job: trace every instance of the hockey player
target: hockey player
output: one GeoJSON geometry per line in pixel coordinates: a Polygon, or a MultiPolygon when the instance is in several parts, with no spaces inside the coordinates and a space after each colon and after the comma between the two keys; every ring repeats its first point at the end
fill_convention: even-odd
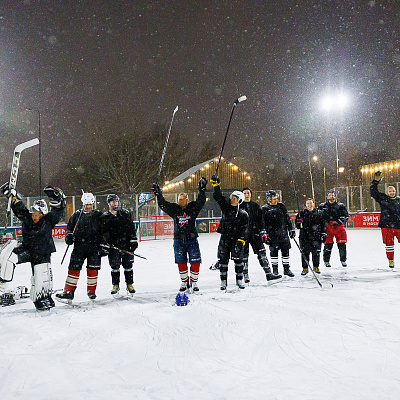
{"type": "Polygon", "coordinates": [[[378,183],[382,180],[382,173],[378,171],[375,172],[373,180],[370,187],[370,193],[372,198],[379,203],[381,209],[381,213],[378,225],[381,229],[383,243],[385,244],[386,253],[390,268],[394,268],[395,264],[394,259],[394,239],[396,236],[398,243],[400,240],[400,197],[396,195],[396,189],[392,186],[387,186],[386,194],[378,191],[378,183]]]}
{"type": "Polygon", "coordinates": [[[49,198],[50,212],[44,199],[36,200],[28,210],[14,189],[9,190],[8,182],[1,187],[3,194],[8,197],[12,197],[11,207],[16,216],[22,223],[22,236],[23,240],[21,245],[14,248],[7,262],[7,265],[21,263],[30,262],[32,270],[32,284],[30,292],[30,297],[34,304],[37,310],[46,310],[51,308],[55,305],[51,296],[53,287],[53,280],[51,266],[50,262],[52,253],[56,251],[55,245],[52,235],[52,230],[64,215],[64,211],[66,206],[65,196],[61,189],[49,186],[43,189],[49,198]]]}
{"type": "Polygon", "coordinates": [[[305,275],[309,272],[308,269],[310,254],[311,252],[314,273],[320,273],[319,265],[320,261],[321,245],[326,239],[326,227],[322,212],[315,208],[315,204],[313,198],[308,198],[305,204],[306,208],[297,214],[295,222],[296,228],[300,230],[299,241],[302,254],[301,261],[302,259],[302,271],[301,275],[305,275]]]}
{"type": "Polygon", "coordinates": [[[278,252],[281,250],[284,275],[291,277],[295,277],[294,273],[290,269],[289,260],[289,249],[291,248],[290,239],[295,237],[295,230],[292,225],[286,206],[282,202],[278,202],[278,193],[274,190],[270,190],[266,192],[267,204],[262,207],[262,212],[264,228],[266,232],[264,239],[269,246],[270,250],[271,263],[273,268],[273,273],[278,276],[278,252]]]}
{"type": "Polygon", "coordinates": [[[249,232],[244,251],[244,257],[243,261],[244,265],[243,271],[245,284],[250,282],[248,271],[249,245],[252,247],[254,254],[256,254],[260,264],[266,275],[267,280],[272,280],[281,278],[283,276],[272,274],[266,254],[266,250],[262,241],[262,236],[266,235],[262,228],[262,214],[261,207],[255,202],[251,200],[252,192],[249,187],[245,187],[242,191],[244,195],[244,202],[240,204],[240,208],[246,211],[249,216],[249,232]]]}
{"type": "Polygon", "coordinates": [[[170,203],[164,199],[161,189],[158,184],[153,184],[152,189],[157,199],[159,207],[174,220],[174,250],[175,262],[178,266],[181,280],[181,285],[179,290],[182,292],[191,288],[195,292],[199,291],[198,282],[199,271],[201,262],[201,255],[198,240],[198,234],[196,228],[196,219],[201,210],[204,206],[206,199],[205,192],[207,183],[207,179],[203,177],[199,180],[198,187],[199,193],[196,201],[189,202],[187,194],[183,193],[179,194],[178,199],[178,203],[170,203]],[[188,258],[190,263],[190,280],[188,273],[188,258]]]}
{"type": "Polygon", "coordinates": [[[337,195],[335,189],[330,189],[327,194],[327,202],[320,204],[318,209],[322,211],[326,225],[326,229],[327,237],[324,243],[323,257],[324,263],[326,267],[331,267],[330,261],[334,240],[335,237],[339,252],[340,260],[343,267],[347,267],[347,253],[346,249],[347,235],[344,226],[348,218],[348,213],[344,203],[337,203],[337,195]]]}
{"type": "Polygon", "coordinates": [[[220,179],[213,174],[210,182],[214,188],[214,198],[220,207],[222,212],[222,217],[217,232],[219,232],[221,235],[218,247],[218,260],[220,268],[221,290],[226,290],[227,286],[228,265],[230,258],[234,260],[236,276],[236,285],[241,289],[245,289],[243,278],[243,267],[244,249],[248,235],[248,224],[249,218],[247,213],[239,208],[240,204],[244,202],[244,196],[242,192],[234,190],[231,194],[229,200],[222,195],[220,187],[220,179]]]}
{"type": "MultiPolygon", "coordinates": [[[[115,194],[109,194],[107,197],[109,211],[105,212],[101,217],[102,243],[107,246],[112,246],[124,251],[134,252],[138,246],[136,231],[130,211],[119,207],[120,198],[115,194]]],[[[120,288],[120,266],[123,265],[127,291],[131,294],[135,293],[133,282],[133,268],[134,256],[111,248],[108,252],[108,259],[111,267],[112,287],[111,294],[114,295],[118,293],[120,288]]]]}
{"type": "Polygon", "coordinates": [[[56,297],[61,299],[72,300],[75,292],[84,261],[87,260],[87,296],[93,300],[97,297],[95,293],[97,285],[98,272],[101,266],[101,259],[100,254],[101,250],[100,243],[101,239],[100,224],[100,219],[102,212],[94,209],[95,199],[93,193],[83,193],[81,198],[83,209],[75,212],[69,219],[66,230],[65,241],[67,245],[74,245],[70,260],[67,276],[63,293],[56,294],[56,297]]]}

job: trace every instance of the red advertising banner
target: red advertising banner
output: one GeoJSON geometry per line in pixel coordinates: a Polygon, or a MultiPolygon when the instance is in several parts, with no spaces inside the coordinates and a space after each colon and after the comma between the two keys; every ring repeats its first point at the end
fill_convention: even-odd
{"type": "Polygon", "coordinates": [[[360,214],[349,215],[349,218],[347,223],[348,227],[361,228],[377,228],[379,223],[380,213],[358,213],[360,214]]]}

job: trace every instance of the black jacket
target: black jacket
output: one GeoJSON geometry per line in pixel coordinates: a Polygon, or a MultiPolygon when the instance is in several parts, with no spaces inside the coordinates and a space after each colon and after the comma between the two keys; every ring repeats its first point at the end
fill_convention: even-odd
{"type": "Polygon", "coordinates": [[[101,231],[100,218],[103,213],[98,210],[93,210],[87,213],[83,212],[82,210],[78,210],[71,216],[68,222],[66,230],[66,234],[74,232],[74,247],[82,247],[86,245],[92,245],[99,246],[101,239],[101,231]]]}
{"type": "Polygon", "coordinates": [[[384,193],[379,192],[377,187],[379,182],[373,180],[370,189],[370,193],[372,198],[379,203],[381,210],[380,220],[379,221],[378,226],[382,228],[400,229],[400,197],[398,196],[392,198],[384,193]]]}
{"type": "Polygon", "coordinates": [[[252,201],[248,202],[244,202],[240,205],[240,209],[246,211],[249,217],[249,235],[255,235],[259,234],[262,229],[262,212],[261,208],[256,202],[252,201]]]}
{"type": "Polygon", "coordinates": [[[332,222],[336,222],[339,224],[345,224],[348,218],[348,213],[346,208],[344,204],[336,202],[332,203],[328,202],[322,203],[317,208],[323,212],[323,217],[326,223],[329,224],[332,222]]]}
{"type": "Polygon", "coordinates": [[[184,239],[198,237],[196,226],[196,219],[203,207],[206,200],[205,191],[200,190],[196,200],[188,203],[187,207],[184,210],[179,204],[166,201],[162,195],[157,196],[157,199],[159,207],[174,220],[174,238],[182,238],[184,239]]]}
{"type": "Polygon", "coordinates": [[[32,255],[49,255],[56,251],[55,245],[52,235],[52,231],[55,226],[64,216],[65,202],[63,202],[59,207],[50,207],[50,211],[45,215],[36,223],[33,222],[31,214],[22,201],[18,201],[13,200],[11,204],[12,209],[17,218],[22,222],[22,236],[23,238],[22,247],[32,255]]]}
{"type": "Polygon", "coordinates": [[[296,219],[296,228],[300,229],[300,239],[303,240],[315,241],[313,240],[321,241],[321,234],[326,232],[326,226],[324,216],[322,211],[317,209],[310,211],[308,209],[304,209],[297,214],[296,219]]]}
{"type": "Polygon", "coordinates": [[[244,241],[248,240],[248,227],[249,217],[247,213],[243,210],[238,207],[235,207],[230,204],[230,200],[224,197],[222,194],[219,186],[215,186],[213,197],[217,202],[221,209],[222,213],[222,217],[217,231],[223,235],[228,240],[236,241],[236,240],[240,239],[244,241]]]}
{"type": "Polygon", "coordinates": [[[267,204],[262,207],[263,226],[268,236],[270,242],[278,242],[288,238],[288,231],[294,230],[287,210],[285,205],[281,201],[277,205],[273,205],[267,204]]]}
{"type": "Polygon", "coordinates": [[[101,218],[102,243],[106,243],[127,251],[131,250],[130,242],[133,240],[137,240],[135,224],[134,225],[130,211],[123,209],[119,209],[115,215],[108,211],[104,213],[101,218]]]}

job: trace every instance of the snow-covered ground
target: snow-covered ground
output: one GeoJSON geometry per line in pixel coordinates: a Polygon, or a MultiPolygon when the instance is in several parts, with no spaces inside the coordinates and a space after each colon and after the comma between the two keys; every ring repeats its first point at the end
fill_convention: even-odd
{"type": "MultiPolygon", "coordinates": [[[[341,268],[336,245],[333,252],[331,270],[322,267],[321,281],[334,283],[333,290],[321,290],[311,275],[301,277],[300,255],[294,243],[291,253],[291,263],[295,278],[285,278],[280,283],[267,284],[265,276],[254,255],[250,257],[250,286],[241,291],[234,290],[234,266],[230,264],[228,293],[219,292],[219,272],[208,270],[216,258],[219,234],[201,234],[200,241],[203,259],[199,282],[201,294],[191,296],[191,303],[186,307],[172,306],[180,284],[177,268],[173,260],[172,239],[142,242],[136,252],[147,257],[148,261],[137,259],[135,265],[135,285],[137,292],[133,299],[113,299],[110,293],[110,269],[105,257],[99,274],[98,298],[92,306],[86,298],[86,271],[82,272],[76,295],[77,308],[59,303],[51,311],[36,312],[30,299],[20,300],[13,306],[0,308],[0,398],[5,400],[26,398],[31,399],[163,399],[398,399],[400,391],[400,320],[399,315],[400,293],[400,273],[388,269],[379,230],[348,230],[348,269],[341,268]]],[[[57,242],[57,252],[53,257],[55,288],[63,288],[69,257],[60,265],[66,246],[57,242]]],[[[31,267],[25,264],[18,267],[12,286],[28,285],[31,267]]]]}

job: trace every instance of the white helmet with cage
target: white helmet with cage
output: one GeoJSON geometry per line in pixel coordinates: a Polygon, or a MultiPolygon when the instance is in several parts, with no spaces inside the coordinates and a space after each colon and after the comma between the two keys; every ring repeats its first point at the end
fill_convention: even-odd
{"type": "Polygon", "coordinates": [[[95,198],[93,194],[88,192],[86,194],[85,191],[82,195],[81,200],[83,205],[92,204],[96,203],[95,202],[95,198]]]}
{"type": "Polygon", "coordinates": [[[36,200],[30,208],[29,211],[30,213],[39,212],[45,215],[48,213],[48,209],[46,201],[42,199],[38,200],[36,200]]]}

